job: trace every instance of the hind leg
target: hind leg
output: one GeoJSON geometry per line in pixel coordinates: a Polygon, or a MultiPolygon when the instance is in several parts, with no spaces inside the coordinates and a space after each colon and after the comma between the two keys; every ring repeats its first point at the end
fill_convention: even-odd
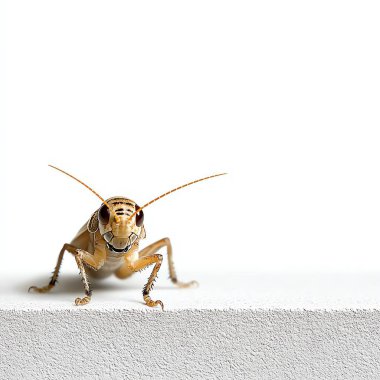
{"type": "Polygon", "coordinates": [[[64,253],[67,249],[69,252],[69,247],[74,247],[69,244],[64,244],[59,254],[56,266],[53,272],[53,274],[48,284],[48,285],[41,287],[33,286],[29,287],[28,292],[32,291],[31,290],[35,291],[39,293],[45,293],[51,290],[56,284],[59,275],[59,271],[62,263],[64,253]]]}
{"type": "Polygon", "coordinates": [[[174,266],[172,248],[171,243],[169,238],[164,238],[148,246],[139,252],[139,258],[150,256],[154,254],[162,248],[166,247],[168,258],[169,273],[169,277],[174,284],[182,288],[184,288],[198,285],[198,281],[182,282],[178,280],[174,266]]]}

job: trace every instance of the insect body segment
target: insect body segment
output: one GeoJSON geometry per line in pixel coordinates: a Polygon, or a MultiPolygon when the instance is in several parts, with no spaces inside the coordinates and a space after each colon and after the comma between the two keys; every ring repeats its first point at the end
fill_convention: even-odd
{"type": "Polygon", "coordinates": [[[94,212],[88,221],[78,232],[72,241],[63,245],[58,258],[57,263],[49,284],[43,287],[32,286],[28,289],[43,293],[52,289],[56,284],[65,251],[73,254],[81,275],[85,293],[84,297],[75,299],[75,305],[85,305],[91,300],[92,292],[89,277],[96,278],[104,278],[113,274],[122,279],[131,276],[134,272],[139,271],[153,264],[153,269],[143,290],[143,298],[147,305],[151,307],[159,305],[164,308],[163,302],[159,300],[152,300],[150,296],[154,282],[160,269],[164,257],[156,252],[165,247],[168,258],[170,280],[179,287],[188,287],[196,285],[195,281],[185,283],[178,281],[173,262],[172,247],[169,238],[162,239],[139,251],[139,244],[146,236],[144,224],[144,214],[142,209],[159,199],[171,193],[189,185],[218,175],[207,177],[176,188],[166,193],[141,207],[131,200],[120,196],[105,200],[80,180],[58,168],[51,166],[74,179],[89,189],[103,201],[99,209],[94,212]]]}

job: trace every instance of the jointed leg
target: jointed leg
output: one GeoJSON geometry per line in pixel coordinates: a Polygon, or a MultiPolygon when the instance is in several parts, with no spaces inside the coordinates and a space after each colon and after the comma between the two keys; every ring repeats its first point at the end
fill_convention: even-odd
{"type": "Polygon", "coordinates": [[[79,297],[75,299],[75,305],[84,305],[90,302],[91,298],[92,292],[85,270],[83,262],[83,255],[81,250],[77,250],[78,253],[75,255],[75,259],[77,263],[81,275],[85,290],[85,297],[81,298],[79,297]]]}
{"type": "Polygon", "coordinates": [[[157,274],[161,266],[162,260],[163,259],[162,255],[156,254],[151,256],[146,258],[146,259],[150,258],[153,262],[157,262],[156,263],[150,276],[147,282],[144,286],[143,291],[143,296],[144,300],[148,306],[153,307],[158,305],[158,303],[161,307],[163,311],[164,310],[164,306],[161,300],[153,301],[149,294],[152,289],[153,289],[155,278],[156,280],[157,274]]]}
{"type": "Polygon", "coordinates": [[[176,285],[183,288],[194,286],[196,286],[199,284],[195,281],[191,281],[186,283],[184,282],[178,281],[174,266],[173,259],[172,248],[171,243],[169,238],[164,238],[148,246],[139,252],[139,258],[150,256],[155,253],[162,248],[166,246],[168,258],[169,276],[172,282],[176,285]]]}
{"type": "Polygon", "coordinates": [[[153,307],[159,305],[164,309],[164,306],[161,300],[154,301],[151,299],[149,294],[152,289],[159,270],[160,269],[163,257],[159,254],[151,254],[153,255],[143,257],[138,259],[134,262],[129,264],[132,271],[137,271],[141,270],[152,264],[155,264],[152,272],[148,280],[143,289],[143,297],[145,301],[148,306],[153,307]]]}
{"type": "Polygon", "coordinates": [[[43,293],[50,291],[55,285],[57,281],[58,276],[60,267],[63,259],[63,255],[66,250],[74,255],[76,261],[81,275],[85,290],[85,298],[75,298],[75,305],[85,305],[90,301],[92,292],[90,286],[84,267],[85,264],[94,270],[97,270],[103,265],[104,261],[100,252],[97,252],[93,255],[70,244],[64,244],[64,245],[59,255],[57,263],[49,284],[43,287],[30,286],[29,291],[32,290],[43,293]]]}
{"type": "Polygon", "coordinates": [[[50,291],[56,284],[59,274],[59,272],[63,259],[64,252],[67,250],[70,251],[70,248],[75,249],[75,247],[70,245],[71,244],[64,244],[59,254],[59,255],[56,266],[53,272],[53,274],[48,285],[41,287],[31,286],[28,290],[29,293],[32,289],[33,290],[40,293],[44,293],[50,291]]]}
{"type": "Polygon", "coordinates": [[[161,300],[153,301],[150,297],[150,292],[153,288],[154,282],[157,276],[157,274],[161,266],[163,258],[161,254],[156,253],[160,248],[166,247],[168,256],[170,278],[173,283],[181,287],[187,287],[198,284],[195,280],[188,283],[179,282],[176,275],[172,257],[172,249],[170,241],[168,238],[164,238],[150,245],[139,252],[137,260],[133,261],[134,255],[128,256],[124,265],[116,274],[119,278],[128,277],[132,271],[133,272],[141,270],[152,264],[155,264],[152,272],[146,284],[143,289],[143,296],[145,301],[148,306],[153,307],[159,305],[163,308],[165,308],[161,300]]]}

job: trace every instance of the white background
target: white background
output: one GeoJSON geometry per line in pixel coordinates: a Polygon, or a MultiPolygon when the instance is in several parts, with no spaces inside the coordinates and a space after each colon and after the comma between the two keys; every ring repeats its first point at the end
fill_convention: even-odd
{"type": "MultiPolygon", "coordinates": [[[[104,196],[125,195],[142,204],[172,187],[209,174],[227,171],[230,175],[194,185],[156,203],[145,210],[148,244],[166,235],[172,238],[177,272],[276,271],[292,272],[325,271],[380,271],[380,7],[376,1],[286,1],[143,1],[50,1],[10,1],[1,5],[1,130],[2,224],[1,271],[25,271],[48,274],[53,269],[61,246],[70,239],[99,205],[97,198],[77,183],[48,167],[48,162],[61,167],[82,179],[104,196]]],[[[67,270],[76,272],[74,260],[67,258],[64,264],[67,270]]]]}

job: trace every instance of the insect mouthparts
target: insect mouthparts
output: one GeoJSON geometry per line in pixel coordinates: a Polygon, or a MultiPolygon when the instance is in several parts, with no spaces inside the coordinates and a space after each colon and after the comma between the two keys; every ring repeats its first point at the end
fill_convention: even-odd
{"type": "Polygon", "coordinates": [[[114,247],[109,243],[107,243],[107,247],[110,251],[118,253],[124,253],[128,251],[129,251],[129,250],[131,246],[132,245],[127,245],[126,247],[122,249],[118,249],[114,247]]]}

